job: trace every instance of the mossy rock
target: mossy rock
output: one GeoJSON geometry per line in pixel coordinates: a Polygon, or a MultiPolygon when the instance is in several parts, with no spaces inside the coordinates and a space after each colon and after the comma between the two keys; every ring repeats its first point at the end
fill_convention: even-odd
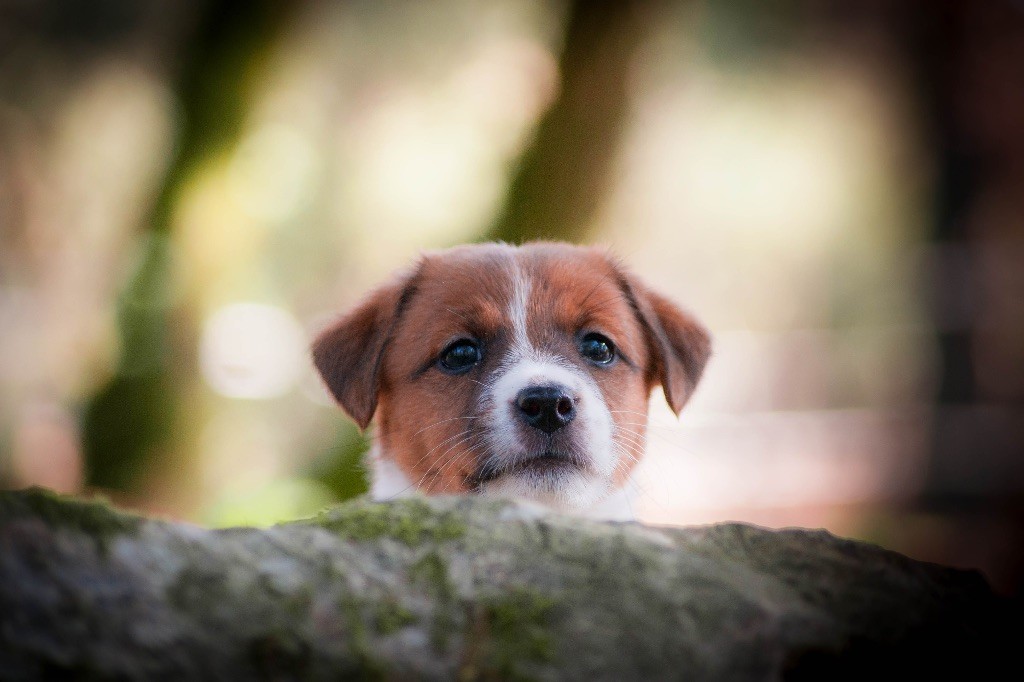
{"type": "Polygon", "coordinates": [[[900,674],[977,677],[1009,662],[1010,645],[1020,633],[1017,605],[993,594],[980,574],[917,562],[874,546],[837,538],[822,531],[774,531],[738,524],[675,529],[586,521],[514,502],[477,498],[415,498],[389,503],[356,500],[306,520],[264,529],[211,530],[128,515],[101,503],[77,501],[33,490],[0,494],[0,674],[3,679],[94,678],[145,679],[677,679],[700,680],[849,679],[900,674]]]}

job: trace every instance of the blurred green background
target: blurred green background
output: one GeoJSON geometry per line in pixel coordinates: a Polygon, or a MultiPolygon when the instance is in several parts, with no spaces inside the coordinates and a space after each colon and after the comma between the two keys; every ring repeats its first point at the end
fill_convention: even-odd
{"type": "Polygon", "coordinates": [[[71,493],[101,492],[124,506],[212,525],[265,524],[302,515],[366,491],[362,457],[370,444],[332,404],[308,362],[307,342],[325,323],[422,250],[485,239],[554,238],[609,245],[631,267],[704,320],[714,333],[717,351],[699,392],[678,423],[656,395],[638,515],[651,523],[697,523],[734,519],[774,526],[821,526],[926,559],[982,568],[1004,593],[1024,590],[1024,27],[1020,2],[777,0],[566,2],[527,0],[412,2],[0,1],[0,487],[44,486],[71,493]]]}

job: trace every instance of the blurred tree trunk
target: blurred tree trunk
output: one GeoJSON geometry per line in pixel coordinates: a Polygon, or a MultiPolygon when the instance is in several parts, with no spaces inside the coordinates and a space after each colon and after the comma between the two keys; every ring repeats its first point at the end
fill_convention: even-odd
{"type": "Polygon", "coordinates": [[[174,210],[183,188],[199,166],[234,143],[248,110],[254,71],[275,40],[292,5],[265,0],[260,2],[234,1],[205,3],[195,17],[194,31],[182,48],[181,67],[174,86],[180,124],[175,149],[148,220],[141,227],[141,252],[136,269],[120,296],[117,308],[121,358],[113,377],[88,400],[83,413],[83,442],[87,485],[123,491],[136,489],[159,459],[169,455],[188,428],[181,416],[183,387],[194,380],[193,358],[197,332],[193,313],[173,296],[178,288],[169,237],[174,210]]]}
{"type": "MultiPolygon", "coordinates": [[[[922,286],[928,297],[937,354],[937,385],[923,489],[908,511],[946,529],[945,540],[935,559],[994,567],[994,579],[1019,594],[1024,587],[1024,312],[1024,108],[1024,6],[1007,0],[979,3],[946,0],[889,5],[879,8],[894,43],[904,49],[918,92],[922,125],[935,162],[932,222],[922,286]]],[[[913,524],[898,532],[915,534],[913,524]]]]}
{"type": "Polygon", "coordinates": [[[902,44],[909,45],[936,156],[937,169],[929,287],[939,355],[938,417],[935,421],[926,496],[941,507],[991,506],[993,498],[1012,500],[1019,511],[1024,493],[1024,283],[1024,69],[1024,6],[1005,0],[977,4],[948,0],[938,3],[914,3],[912,11],[903,13],[900,29],[902,44]]]}
{"type": "Polygon", "coordinates": [[[620,2],[573,0],[568,9],[562,54],[559,61],[561,93],[539,123],[534,140],[521,157],[497,217],[484,238],[516,243],[535,238],[583,240],[609,186],[609,178],[627,117],[629,103],[629,80],[635,56],[658,15],[657,3],[643,0],[624,0],[620,2]]]}

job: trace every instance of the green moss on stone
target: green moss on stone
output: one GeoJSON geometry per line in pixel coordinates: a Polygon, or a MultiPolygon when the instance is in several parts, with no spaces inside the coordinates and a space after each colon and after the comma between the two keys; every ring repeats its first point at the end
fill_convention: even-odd
{"type": "Polygon", "coordinates": [[[51,528],[65,528],[80,532],[93,538],[101,550],[105,550],[111,537],[137,531],[145,519],[116,510],[104,499],[85,500],[62,496],[49,490],[36,487],[19,491],[0,492],[0,522],[21,518],[37,518],[51,528]]]}
{"type": "Polygon", "coordinates": [[[547,629],[549,615],[556,602],[551,597],[526,587],[510,589],[507,594],[484,600],[483,605],[488,615],[492,638],[495,645],[495,662],[500,664],[499,669],[515,661],[550,661],[553,655],[553,645],[547,629]]]}
{"type": "Polygon", "coordinates": [[[501,594],[482,597],[466,636],[468,659],[460,672],[464,678],[531,679],[531,668],[550,663],[554,658],[554,643],[549,629],[552,611],[557,603],[553,598],[528,587],[511,587],[501,594]]]}
{"type": "Polygon", "coordinates": [[[295,592],[290,594],[275,590],[280,597],[281,609],[290,615],[289,616],[297,619],[306,617],[310,613],[313,597],[312,587],[304,586],[295,592]]]}
{"type": "Polygon", "coordinates": [[[455,592],[449,580],[447,562],[434,551],[425,555],[412,564],[409,569],[409,578],[412,583],[432,597],[435,605],[434,615],[429,631],[432,648],[439,652],[444,652],[448,647],[451,634],[455,631],[457,622],[454,612],[456,607],[455,592]]]}
{"type": "Polygon", "coordinates": [[[339,610],[344,616],[349,629],[349,641],[352,655],[358,671],[356,676],[360,679],[375,680],[385,679],[384,671],[387,666],[375,658],[370,644],[362,607],[352,595],[344,595],[339,602],[339,610]]]}
{"type": "Polygon", "coordinates": [[[435,552],[429,552],[410,565],[409,570],[409,576],[414,583],[423,588],[430,594],[435,594],[441,597],[450,597],[452,592],[448,577],[448,569],[447,564],[443,558],[435,552]]]}
{"type": "Polygon", "coordinates": [[[389,635],[415,622],[416,618],[415,615],[396,601],[385,600],[376,605],[376,613],[375,624],[378,633],[382,635],[389,635]]]}
{"type": "Polygon", "coordinates": [[[341,505],[321,514],[308,522],[338,533],[350,539],[360,541],[392,538],[411,546],[424,542],[440,542],[459,539],[465,535],[467,528],[465,523],[456,513],[436,511],[424,501],[415,499],[388,503],[376,503],[361,501],[341,505]]]}

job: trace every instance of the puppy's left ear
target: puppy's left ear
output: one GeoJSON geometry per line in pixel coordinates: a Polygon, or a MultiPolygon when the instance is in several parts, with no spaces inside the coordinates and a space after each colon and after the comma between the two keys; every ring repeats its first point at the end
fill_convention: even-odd
{"type": "Polygon", "coordinates": [[[706,329],[691,316],[677,307],[673,302],[650,289],[635,277],[627,276],[626,282],[641,322],[644,326],[653,363],[653,370],[664,391],[669,406],[678,415],[698,384],[711,353],[711,339],[706,329]]]}
{"type": "Polygon", "coordinates": [[[375,411],[381,386],[381,371],[386,345],[398,321],[405,303],[413,289],[412,276],[405,276],[374,291],[353,310],[319,335],[312,345],[312,354],[315,365],[336,400],[363,430],[369,425],[375,411]]]}

